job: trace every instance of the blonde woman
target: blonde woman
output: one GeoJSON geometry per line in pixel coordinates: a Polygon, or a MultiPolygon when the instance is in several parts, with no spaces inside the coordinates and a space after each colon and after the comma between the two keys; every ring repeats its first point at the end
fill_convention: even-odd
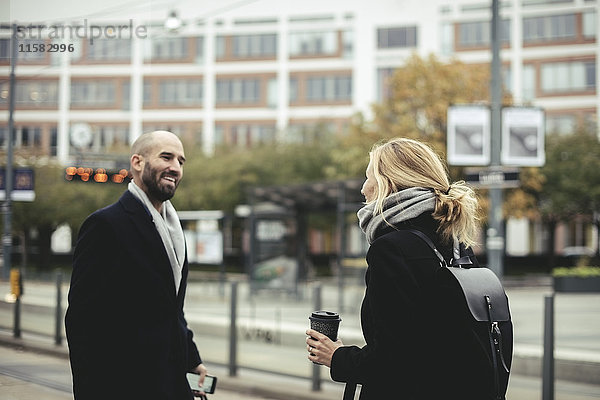
{"type": "Polygon", "coordinates": [[[361,310],[361,324],[366,345],[362,348],[355,346],[344,346],[341,341],[334,342],[316,331],[308,330],[307,347],[309,360],[328,366],[333,380],[348,383],[345,398],[354,398],[350,389],[357,383],[362,385],[360,399],[482,399],[481,392],[488,389],[477,378],[478,354],[463,354],[460,349],[469,348],[473,335],[458,331],[435,309],[441,300],[432,289],[434,271],[439,267],[439,261],[426,243],[409,229],[421,231],[431,239],[448,261],[453,257],[454,242],[459,243],[463,256],[468,254],[478,267],[470,247],[476,242],[478,202],[474,192],[463,182],[450,183],[445,165],[437,154],[426,144],[406,138],[397,138],[373,147],[362,191],[367,203],[358,213],[359,223],[370,245],[367,255],[366,290],[361,310]]]}

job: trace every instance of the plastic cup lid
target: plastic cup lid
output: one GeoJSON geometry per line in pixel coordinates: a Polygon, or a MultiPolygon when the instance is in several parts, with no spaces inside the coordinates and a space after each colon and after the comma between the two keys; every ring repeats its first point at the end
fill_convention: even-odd
{"type": "Polygon", "coordinates": [[[328,319],[335,320],[340,319],[339,314],[335,312],[320,310],[322,311],[314,311],[311,316],[311,318],[324,319],[328,319]]]}

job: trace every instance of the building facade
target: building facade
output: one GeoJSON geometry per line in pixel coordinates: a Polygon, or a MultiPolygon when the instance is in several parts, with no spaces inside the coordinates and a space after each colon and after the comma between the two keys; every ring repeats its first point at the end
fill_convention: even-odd
{"type": "MultiPolygon", "coordinates": [[[[110,164],[117,154],[126,154],[129,143],[143,132],[167,128],[211,155],[217,146],[250,146],[265,142],[306,142],[344,130],[357,111],[369,116],[371,104],[386,97],[387,79],[413,52],[423,56],[434,54],[445,61],[455,57],[467,63],[490,64],[490,38],[491,1],[463,0],[381,0],[366,2],[361,0],[291,1],[261,0],[235,3],[219,8],[200,2],[182,3],[180,7],[138,14],[125,8],[116,16],[96,15],[80,20],[21,25],[18,53],[14,142],[17,153],[54,157],[65,164],[110,164]],[[180,19],[174,29],[164,28],[170,12],[180,19]],[[93,37],[95,26],[102,35],[93,37]]],[[[546,131],[569,134],[582,124],[599,132],[600,93],[597,88],[600,47],[598,40],[598,0],[513,0],[500,2],[501,52],[504,88],[512,94],[515,104],[539,106],[546,112],[546,131]]],[[[9,80],[0,79],[0,145],[6,147],[9,80]]],[[[10,32],[5,30],[0,40],[0,72],[7,78],[10,70],[10,32]]]]}

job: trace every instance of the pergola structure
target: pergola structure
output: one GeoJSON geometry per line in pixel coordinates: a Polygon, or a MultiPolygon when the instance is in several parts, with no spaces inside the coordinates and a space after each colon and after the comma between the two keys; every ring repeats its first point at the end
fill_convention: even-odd
{"type": "Polygon", "coordinates": [[[298,264],[298,274],[296,282],[306,278],[307,269],[306,262],[308,253],[307,234],[307,227],[308,215],[312,213],[336,213],[336,226],[340,240],[337,250],[337,263],[338,267],[342,265],[342,261],[345,257],[346,243],[345,233],[346,227],[346,214],[350,212],[354,213],[363,206],[364,198],[360,192],[364,179],[349,179],[336,181],[327,181],[304,184],[252,187],[248,192],[248,198],[251,211],[248,217],[250,237],[250,249],[247,260],[248,273],[252,273],[256,260],[257,241],[256,222],[258,218],[295,218],[296,224],[296,257],[298,264]],[[267,211],[259,205],[272,204],[271,211],[267,211]]]}

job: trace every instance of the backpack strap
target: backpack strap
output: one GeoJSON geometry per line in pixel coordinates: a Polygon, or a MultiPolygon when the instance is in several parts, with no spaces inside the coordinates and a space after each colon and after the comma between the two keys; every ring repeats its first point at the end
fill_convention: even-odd
{"type": "Polygon", "coordinates": [[[418,230],[412,229],[407,229],[406,231],[410,232],[420,237],[433,251],[437,257],[440,261],[440,266],[443,267],[447,267],[448,265],[442,254],[437,249],[434,244],[429,237],[422,232],[418,230]]]}
{"type": "MultiPolygon", "coordinates": [[[[468,256],[464,256],[460,257],[462,250],[463,245],[456,243],[453,249],[453,253],[454,257],[450,260],[450,265],[454,267],[459,267],[468,266],[467,268],[473,265],[472,259],[468,256]]],[[[436,247],[430,238],[422,232],[418,230],[414,229],[408,229],[406,230],[420,237],[424,241],[425,241],[439,259],[441,267],[448,267],[448,263],[446,261],[443,256],[436,247]]]]}

